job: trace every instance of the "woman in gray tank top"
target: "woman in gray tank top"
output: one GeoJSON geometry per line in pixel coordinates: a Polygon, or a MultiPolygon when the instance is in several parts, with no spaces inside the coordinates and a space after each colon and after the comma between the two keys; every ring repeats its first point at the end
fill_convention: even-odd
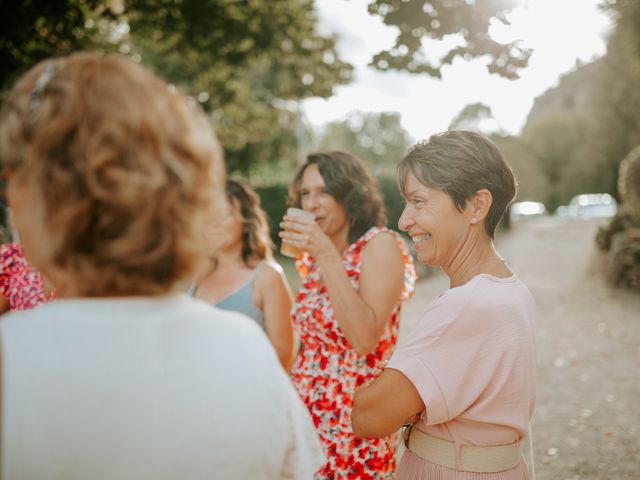
{"type": "Polygon", "coordinates": [[[230,214],[220,230],[211,231],[212,239],[219,244],[218,253],[213,269],[190,289],[190,293],[197,298],[213,304],[220,308],[243,313],[255,320],[265,331],[276,351],[283,367],[288,371],[293,363],[294,339],[290,312],[292,299],[289,285],[280,266],[273,259],[268,223],[256,192],[244,181],[229,179],[226,185],[226,192],[230,207],[230,214]]]}

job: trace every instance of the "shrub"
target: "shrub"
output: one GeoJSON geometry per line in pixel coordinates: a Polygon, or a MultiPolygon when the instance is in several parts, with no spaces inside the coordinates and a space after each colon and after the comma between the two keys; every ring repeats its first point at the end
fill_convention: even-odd
{"type": "Polygon", "coordinates": [[[602,227],[597,231],[596,242],[600,249],[609,252],[607,264],[608,275],[614,284],[640,292],[640,147],[636,147],[620,165],[618,184],[619,193],[622,201],[617,214],[606,227],[602,227]]]}

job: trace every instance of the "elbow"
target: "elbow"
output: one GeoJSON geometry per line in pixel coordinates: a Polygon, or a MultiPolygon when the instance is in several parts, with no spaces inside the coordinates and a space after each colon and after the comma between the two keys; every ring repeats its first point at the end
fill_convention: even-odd
{"type": "Polygon", "coordinates": [[[363,406],[361,401],[359,401],[357,393],[354,399],[354,405],[351,414],[351,422],[352,430],[355,436],[361,438],[381,438],[389,434],[381,433],[376,427],[375,415],[363,406]]]}
{"type": "Polygon", "coordinates": [[[354,405],[351,416],[351,422],[352,430],[355,436],[361,438],[372,438],[371,433],[367,427],[366,416],[361,410],[354,405]]]}
{"type": "Polygon", "coordinates": [[[375,426],[366,415],[357,414],[352,413],[351,422],[352,430],[355,436],[363,439],[382,438],[392,434],[393,432],[384,432],[375,428],[375,426]]]}

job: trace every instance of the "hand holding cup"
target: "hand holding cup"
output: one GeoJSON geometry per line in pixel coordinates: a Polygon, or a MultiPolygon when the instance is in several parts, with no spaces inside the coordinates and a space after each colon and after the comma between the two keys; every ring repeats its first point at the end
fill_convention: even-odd
{"type": "MultiPolygon", "coordinates": [[[[281,224],[284,230],[279,234],[282,239],[281,250],[281,254],[294,258],[299,257],[305,251],[301,246],[305,239],[301,236],[306,232],[302,231],[303,227],[299,222],[291,221],[287,222],[287,217],[281,224]],[[297,235],[296,239],[293,235],[297,235]]],[[[312,222],[316,219],[313,213],[297,208],[288,208],[286,215],[288,217],[295,217],[290,220],[297,218],[307,222],[312,222]]]]}

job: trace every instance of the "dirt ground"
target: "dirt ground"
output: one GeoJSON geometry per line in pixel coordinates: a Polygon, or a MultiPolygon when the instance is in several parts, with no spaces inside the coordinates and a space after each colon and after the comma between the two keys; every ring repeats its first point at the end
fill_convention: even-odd
{"type": "MultiPolygon", "coordinates": [[[[516,273],[530,288],[537,302],[537,349],[538,360],[537,383],[537,405],[533,425],[534,465],[537,480],[617,479],[622,480],[640,479],[640,295],[613,288],[607,284],[604,274],[604,256],[595,249],[594,236],[598,222],[548,218],[516,223],[509,232],[500,233],[497,240],[497,248],[516,273]]],[[[401,339],[408,333],[430,301],[449,286],[446,277],[439,272],[419,281],[416,293],[403,312],[401,339]]]]}

